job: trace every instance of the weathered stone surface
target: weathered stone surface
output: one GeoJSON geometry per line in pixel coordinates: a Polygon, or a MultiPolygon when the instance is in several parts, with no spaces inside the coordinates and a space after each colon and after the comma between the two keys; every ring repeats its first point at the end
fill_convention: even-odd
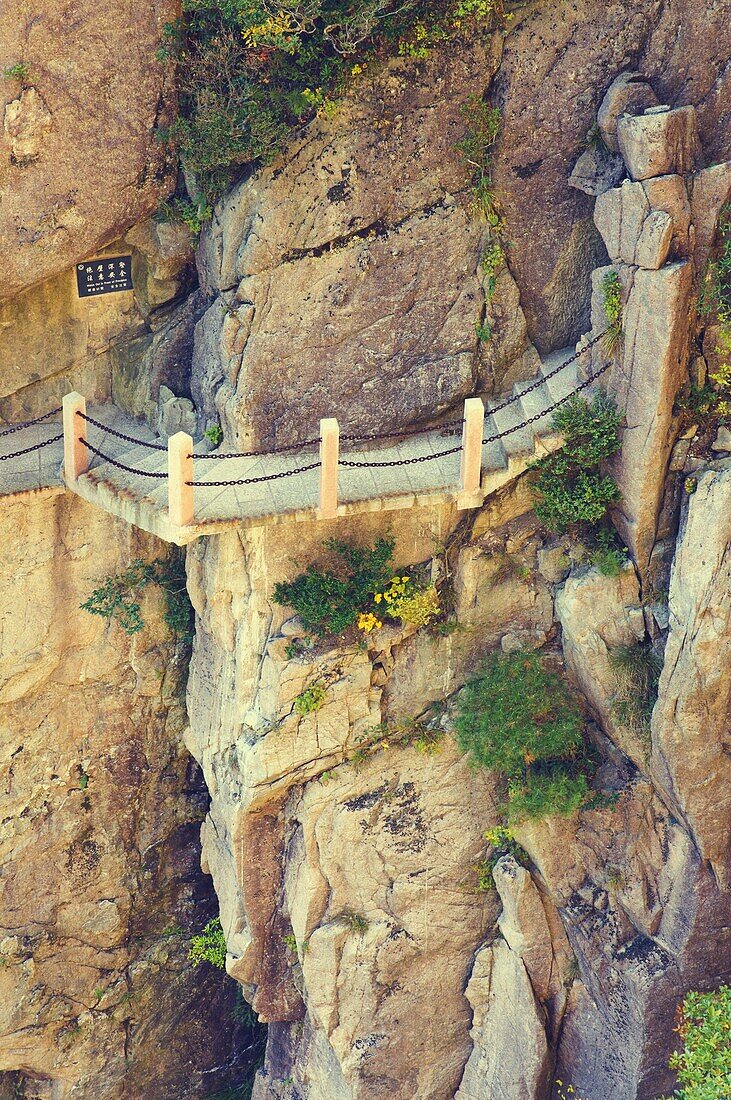
{"type": "Polygon", "coordinates": [[[536,1000],[525,966],[517,952],[511,950],[507,943],[498,940],[491,946],[482,948],[477,954],[466,992],[473,1011],[472,1029],[473,1049],[454,1100],[529,1100],[546,1095],[549,1086],[550,1060],[546,1038],[543,1012],[536,1000]]]}
{"type": "Polygon", "coordinates": [[[685,180],[680,175],[664,175],[641,181],[650,207],[652,211],[663,211],[672,219],[673,235],[670,256],[674,259],[688,258],[690,251],[690,241],[691,209],[685,180]]]}
{"type": "MultiPolygon", "coordinates": [[[[687,375],[688,340],[687,321],[692,281],[692,267],[688,261],[666,265],[658,271],[637,270],[632,278],[624,313],[624,352],[622,360],[614,371],[612,383],[618,404],[625,418],[620,452],[612,465],[623,497],[615,512],[617,526],[641,573],[647,568],[655,537],[665,477],[675,435],[673,409],[676,394],[687,375]]],[[[602,269],[595,273],[596,286],[601,285],[602,269]]]]}
{"type": "Polygon", "coordinates": [[[327,1037],[353,1100],[375,1100],[383,1094],[404,1100],[419,1096],[453,1096],[469,1051],[467,1032],[469,1013],[463,993],[474,948],[482,942],[495,910],[494,897],[470,891],[472,869],[484,850],[483,832],[495,813],[490,807],[490,776],[471,772],[451,744],[445,744],[439,753],[426,757],[412,750],[384,750],[384,760],[374,758],[359,773],[351,766],[340,767],[323,782],[310,783],[288,806],[288,842],[285,877],[285,904],[299,948],[308,1014],[327,1037]],[[441,1010],[423,1015],[414,1006],[437,997],[441,1010]],[[366,919],[366,929],[354,927],[349,912],[366,919]]]}
{"type": "Polygon", "coordinates": [[[626,170],[621,157],[602,148],[586,149],[577,161],[568,180],[570,186],[591,196],[600,196],[611,188],[617,187],[625,176],[626,170]]]}
{"type": "Polygon", "coordinates": [[[75,270],[68,270],[0,303],[0,410],[4,419],[11,421],[36,416],[59,404],[64,394],[76,389],[95,403],[113,399],[132,415],[146,417],[151,425],[156,424],[158,387],[162,381],[179,393],[188,394],[193,326],[201,310],[195,294],[177,306],[174,301],[188,286],[192,253],[189,237],[180,233],[179,228],[148,222],[136,226],[128,238],[109,247],[110,255],[131,251],[135,292],[80,299],[77,294],[75,270]]]}
{"type": "Polygon", "coordinates": [[[693,0],[672,0],[660,7],[635,0],[589,10],[562,0],[554,5],[529,5],[518,10],[505,44],[500,70],[494,84],[494,98],[503,108],[503,129],[493,158],[496,187],[504,206],[510,239],[514,245],[511,268],[520,288],[530,336],[540,351],[573,343],[588,326],[589,270],[603,262],[601,246],[589,224],[592,201],[565,184],[608,85],[630,61],[666,103],[695,105],[704,151],[709,162],[728,159],[731,154],[731,81],[722,77],[729,52],[729,24],[719,7],[701,9],[693,0]]]}
{"type": "Polygon", "coordinates": [[[6,104],[4,118],[4,129],[6,141],[10,144],[11,163],[25,167],[40,156],[44,140],[52,128],[52,116],[42,98],[34,87],[23,88],[18,99],[6,104]]]}
{"type": "Polygon", "coordinates": [[[727,885],[729,869],[729,815],[722,810],[731,777],[728,737],[731,730],[731,681],[727,673],[731,654],[731,470],[727,459],[719,468],[699,473],[697,490],[691,497],[682,523],[670,581],[670,626],[658,702],[653,717],[653,765],[667,784],[692,830],[703,856],[711,861],[717,878],[727,885]]]}
{"type": "Polygon", "coordinates": [[[175,181],[163,147],[154,134],[158,124],[167,122],[172,98],[171,74],[153,56],[161,40],[163,24],[173,20],[178,10],[173,0],[120,5],[110,0],[80,0],[74,6],[72,22],[66,9],[54,3],[29,4],[22,0],[0,12],[0,72],[21,61],[28,66],[28,87],[22,90],[15,79],[4,79],[0,91],[0,114],[4,115],[5,125],[0,142],[0,297],[12,296],[28,286],[55,276],[79,259],[92,255],[153,211],[175,181]]]}
{"type": "Polygon", "coordinates": [[[664,209],[652,209],[644,183],[625,182],[622,187],[609,190],[599,197],[595,207],[594,220],[603,238],[610,257],[613,261],[636,265],[646,269],[654,270],[662,266],[669,256],[674,237],[674,227],[672,217],[664,209]]]}
{"type": "Polygon", "coordinates": [[[712,449],[715,451],[723,451],[721,452],[731,451],[731,430],[721,425],[712,444],[712,449]]]}
{"type": "Polygon", "coordinates": [[[563,650],[568,671],[587,699],[596,717],[618,746],[641,768],[646,768],[647,746],[636,732],[623,726],[613,715],[612,702],[618,691],[617,676],[611,665],[611,650],[616,647],[631,645],[644,638],[645,630],[637,580],[633,569],[627,566],[617,578],[604,576],[595,569],[574,573],[556,596],[556,613],[562,627],[563,650]]]}
{"type": "Polygon", "coordinates": [[[159,409],[157,425],[158,434],[166,440],[181,430],[193,436],[196,430],[197,419],[193,402],[185,398],[178,397],[167,387],[161,384],[159,395],[159,409]]]}
{"type": "Polygon", "coordinates": [[[26,1093],[58,1098],[168,1100],[181,1096],[209,1097],[213,1073],[222,1086],[241,1080],[241,1063],[234,1044],[243,1038],[229,1020],[235,997],[213,970],[193,970],[187,958],[187,932],[201,928],[215,911],[208,885],[198,871],[198,824],[205,811],[206,793],[182,746],[184,661],[162,621],[160,597],[151,589],[142,600],[146,628],[134,638],[78,607],[105,578],[127,567],[132,558],[161,556],[165,546],[70,496],[38,497],[3,504],[0,688],[0,770],[4,792],[0,850],[3,867],[0,912],[0,1072],[20,1069],[29,1080],[26,1093]]]}
{"type": "MultiPolygon", "coordinates": [[[[207,318],[194,363],[194,376],[201,393],[216,388],[209,375],[225,377],[215,394],[215,405],[227,439],[238,445],[284,442],[313,437],[321,418],[346,409],[343,428],[361,434],[407,426],[415,420],[433,417],[473,391],[478,340],[475,330],[482,294],[476,274],[477,228],[463,209],[445,199],[437,208],[416,214],[387,233],[352,237],[346,244],[281,264],[266,275],[243,278],[228,312],[216,302],[209,312],[220,330],[219,342],[212,351],[207,318]],[[438,251],[443,265],[437,281],[423,256],[438,251]],[[300,302],[294,313],[274,308],[274,302],[300,302]],[[271,385],[271,363],[277,363],[277,387],[271,385]]],[[[209,404],[203,405],[205,414],[211,416],[209,404]]]]}
{"type": "Polygon", "coordinates": [[[709,256],[716,230],[720,211],[731,199],[731,160],[704,169],[692,176],[691,197],[692,219],[695,231],[695,244],[693,253],[697,275],[702,274],[709,256]]]}
{"type": "Polygon", "coordinates": [[[693,106],[674,108],[652,107],[639,116],[624,115],[618,120],[617,137],[620,151],[633,181],[669,174],[686,175],[695,168],[700,151],[695,110],[693,106]]]}
{"type": "Polygon", "coordinates": [[[611,83],[597,112],[597,121],[602,140],[608,149],[616,153],[619,149],[617,130],[619,118],[624,114],[639,115],[647,108],[658,104],[657,98],[652,88],[638,72],[626,71],[617,76],[611,83]]]}

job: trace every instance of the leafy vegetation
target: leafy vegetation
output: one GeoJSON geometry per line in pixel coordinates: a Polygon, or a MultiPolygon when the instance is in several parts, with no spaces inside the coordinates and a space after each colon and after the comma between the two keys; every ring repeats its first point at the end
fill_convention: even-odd
{"type": "Polygon", "coordinates": [[[495,232],[503,226],[499,203],[494,188],[491,159],[491,152],[499,133],[501,122],[501,113],[499,108],[490,105],[477,95],[472,95],[460,110],[467,124],[467,132],[457,145],[471,174],[471,188],[475,209],[483,216],[495,232]]]}
{"type": "Polygon", "coordinates": [[[603,341],[604,350],[608,356],[613,357],[618,353],[623,336],[623,326],[622,285],[617,271],[611,271],[604,276],[602,282],[603,305],[607,326],[603,341]]]}
{"type": "Polygon", "coordinates": [[[372,61],[396,55],[424,58],[440,40],[473,33],[478,24],[504,16],[501,0],[278,0],[183,0],[181,18],[166,27],[165,43],[158,57],[176,61],[181,113],[162,137],[177,146],[188,169],[197,174],[201,195],[211,198],[221,193],[237,169],[255,162],[268,163],[281,150],[294,129],[318,113],[331,114],[344,91],[372,61]]]}
{"type": "Polygon", "coordinates": [[[494,653],[488,659],[480,675],[468,683],[461,694],[455,724],[458,743],[474,764],[502,773],[508,781],[507,813],[510,822],[526,817],[541,817],[556,813],[570,813],[584,801],[588,792],[587,780],[578,767],[583,740],[583,718],[576,702],[559,676],[547,668],[543,659],[534,652],[517,651],[511,654],[494,653]]]}
{"type": "Polygon", "coordinates": [[[639,734],[647,734],[653,708],[657,698],[662,662],[648,641],[614,647],[609,652],[609,659],[616,683],[616,691],[612,704],[613,714],[617,720],[639,734]]]}
{"type": "Polygon", "coordinates": [[[302,716],[312,713],[320,709],[324,703],[327,696],[326,688],[322,682],[318,681],[305,688],[295,699],[293,705],[295,713],[302,716]]]}
{"type": "Polygon", "coordinates": [[[368,930],[370,923],[364,915],[347,908],[341,915],[341,919],[345,921],[350,930],[363,935],[368,930]]]}
{"type": "Polygon", "coordinates": [[[223,431],[219,424],[213,424],[208,427],[203,434],[206,439],[211,443],[213,447],[218,447],[221,443],[223,439],[223,431]]]}
{"type": "Polygon", "coordinates": [[[591,564],[595,566],[603,576],[618,577],[628,560],[627,550],[619,541],[614,531],[609,528],[601,528],[595,533],[594,544],[590,559],[591,564]]]}
{"type": "Polygon", "coordinates": [[[731,205],[727,205],[721,211],[718,224],[719,247],[716,257],[709,262],[704,275],[699,306],[701,313],[714,314],[718,328],[715,349],[719,364],[710,375],[710,383],[701,391],[710,403],[712,411],[725,420],[731,416],[731,205]]]}
{"type": "MultiPolygon", "coordinates": [[[[324,543],[324,548],[331,556],[331,568],[323,568],[312,564],[292,582],[280,582],[275,587],[273,598],[276,603],[290,607],[298,614],[307,630],[320,637],[330,634],[340,635],[355,625],[366,635],[382,627],[385,617],[423,627],[441,613],[438,593],[433,585],[412,574],[392,575],[393,540],[380,539],[372,546],[360,546],[334,539],[324,543]]],[[[292,655],[297,656],[297,649],[292,647],[292,655]]]]}
{"type": "Polygon", "coordinates": [[[220,920],[219,918],[214,918],[206,924],[200,933],[192,936],[190,941],[189,958],[195,965],[206,962],[219,969],[225,969],[226,955],[226,943],[220,920]]]}
{"type": "Polygon", "coordinates": [[[380,538],[373,546],[357,546],[334,538],[323,544],[334,560],[332,569],[321,569],[312,564],[292,582],[280,582],[276,584],[273,596],[275,603],[293,608],[307,629],[316,635],[341,634],[354,624],[365,607],[373,605],[374,595],[385,587],[392,573],[393,541],[380,538]]]}
{"type": "Polygon", "coordinates": [[[134,635],[143,629],[144,625],[139,598],[141,591],[151,585],[158,585],[162,591],[165,604],[164,621],[172,632],[186,638],[192,636],[192,622],[193,614],[187,591],[184,558],[180,555],[174,555],[167,559],[158,559],[148,562],[136,558],[123,573],[107,577],[99,588],[95,589],[81,607],[90,613],[116,622],[129,635],[134,635]]]}
{"type": "Polygon", "coordinates": [[[682,1040],[683,1046],[671,1056],[669,1067],[677,1071],[677,1088],[673,1095],[680,1100],[720,1100],[731,1095],[731,986],[723,985],[714,992],[703,993],[692,991],[687,994],[679,1010],[677,1031],[682,1040]]]}
{"type": "Polygon", "coordinates": [[[553,427],[563,435],[565,442],[561,449],[533,463],[535,472],[533,486],[536,497],[534,509],[540,521],[550,530],[563,531],[569,526],[582,522],[595,525],[605,517],[610,504],[618,501],[620,495],[615,479],[601,472],[601,462],[618,451],[620,416],[614,400],[601,393],[595,393],[591,403],[578,396],[573,397],[557,410],[552,419],[553,427]]]}
{"type": "Polygon", "coordinates": [[[157,213],[157,220],[165,222],[176,222],[185,224],[194,236],[198,236],[202,230],[204,224],[212,218],[212,209],[202,197],[197,203],[182,197],[177,196],[161,203],[157,213]]]}
{"type": "Polygon", "coordinates": [[[18,61],[7,67],[3,70],[1,75],[5,79],[13,79],[18,81],[24,86],[28,84],[30,77],[30,69],[26,62],[18,61]]]}
{"type": "Polygon", "coordinates": [[[493,870],[500,858],[506,855],[510,855],[519,863],[524,866],[528,863],[529,857],[525,851],[514,838],[511,830],[503,826],[498,826],[485,832],[485,837],[490,845],[491,851],[488,857],[473,868],[475,875],[475,883],[474,888],[476,892],[484,892],[494,887],[493,870]]]}

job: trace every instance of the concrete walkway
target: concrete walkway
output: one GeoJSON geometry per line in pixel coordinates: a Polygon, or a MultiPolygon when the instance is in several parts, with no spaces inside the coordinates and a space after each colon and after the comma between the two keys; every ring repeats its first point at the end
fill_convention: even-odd
{"type": "MultiPolygon", "coordinates": [[[[252,525],[311,519],[318,504],[319,459],[317,446],[287,454],[240,458],[205,459],[203,446],[194,447],[195,523],[185,528],[171,528],[167,513],[167,480],[121,470],[93,454],[89,471],[78,479],[73,489],[85,499],[143,529],[180,544],[242,523],[252,525]],[[209,483],[260,478],[289,471],[291,476],[233,486],[218,486],[209,483]],[[305,472],[295,472],[306,466],[316,467],[305,472]]],[[[340,467],[338,515],[412,507],[416,504],[453,502],[459,484],[461,432],[445,434],[436,429],[395,442],[356,446],[342,442],[340,462],[409,462],[409,464],[359,469],[340,467]],[[417,462],[412,461],[453,449],[454,453],[417,462]]],[[[2,462],[1,456],[53,437],[61,431],[58,422],[47,422],[0,438],[0,497],[47,487],[62,487],[62,441],[25,456],[2,462]]],[[[550,414],[535,423],[483,446],[482,490],[486,496],[521,474],[532,458],[555,448],[560,442],[550,429],[550,414]]],[[[509,406],[486,416],[484,438],[507,431],[573,391],[582,382],[573,361],[555,376],[509,406]]],[[[167,452],[125,442],[88,424],[88,442],[117,461],[143,472],[162,474],[167,472],[167,452]]],[[[143,441],[161,443],[150,430],[110,405],[88,409],[90,417],[143,441]]],[[[542,378],[572,356],[573,347],[548,355],[541,365],[542,378]]],[[[500,405],[509,394],[488,403],[488,410],[500,405]]],[[[514,393],[522,393],[530,383],[514,386],[514,393]]]]}

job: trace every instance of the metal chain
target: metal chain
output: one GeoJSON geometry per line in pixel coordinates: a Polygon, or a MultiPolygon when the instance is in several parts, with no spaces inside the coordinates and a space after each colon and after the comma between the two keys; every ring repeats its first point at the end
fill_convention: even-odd
{"type": "Polygon", "coordinates": [[[102,423],[77,409],[76,415],[103,431],[127,442],[158,451],[167,452],[167,446],[141,440],[118,431],[107,425],[102,423]]]}
{"type": "Polygon", "coordinates": [[[40,423],[61,412],[63,407],[58,407],[34,419],[15,425],[0,432],[0,438],[12,434],[30,426],[40,423]]]}
{"type": "Polygon", "coordinates": [[[80,443],[95,454],[111,465],[126,472],[139,476],[158,479],[166,479],[168,476],[167,472],[151,472],[142,470],[128,466],[108,456],[84,439],[79,439],[80,443]]]}
{"type": "Polygon", "coordinates": [[[307,466],[296,469],[251,478],[222,481],[209,481],[205,482],[187,481],[185,484],[189,486],[203,488],[210,486],[213,487],[224,487],[240,485],[247,485],[271,481],[314,470],[320,468],[320,463],[318,462],[307,466]]]}
{"type": "MultiPolygon", "coordinates": [[[[611,360],[598,370],[588,379],[566,395],[544,409],[511,428],[496,433],[482,440],[483,445],[489,444],[521,430],[538,421],[590,385],[612,365],[611,360]]],[[[463,447],[459,446],[440,452],[408,459],[374,462],[361,462],[349,460],[340,460],[339,465],[348,468],[378,468],[406,466],[449,456],[461,451],[463,447]]]]}
{"type": "MultiPolygon", "coordinates": [[[[463,418],[446,421],[439,425],[428,427],[416,427],[395,432],[391,431],[359,436],[347,433],[340,435],[340,442],[355,444],[392,440],[435,432],[446,435],[456,435],[463,424],[463,418]]],[[[595,344],[605,336],[608,330],[604,330],[590,341],[582,348],[545,375],[541,375],[530,385],[489,410],[490,414],[503,410],[535,390],[579,358],[595,344]]],[[[189,456],[196,459],[211,460],[222,460],[232,458],[266,457],[314,445],[321,441],[319,437],[269,450],[258,450],[246,452],[208,453],[189,456]]],[[[395,464],[386,462],[368,465],[375,466],[387,466],[395,464]]],[[[428,456],[424,459],[404,460],[404,463],[427,460],[428,456]]],[[[448,455],[454,451],[443,452],[448,455]]]]}
{"type": "Polygon", "coordinates": [[[55,443],[63,439],[63,433],[45,441],[40,442],[21,450],[4,455],[0,455],[0,461],[3,461],[19,457],[38,450],[55,443]]]}
{"type": "Polygon", "coordinates": [[[528,418],[520,424],[488,437],[482,440],[483,445],[496,441],[515,432],[519,431],[540,419],[592,384],[597,378],[613,365],[610,360],[594,373],[590,378],[583,382],[572,391],[549,406],[544,410],[528,418]]]}
{"type": "Polygon", "coordinates": [[[537,389],[542,385],[579,358],[595,344],[605,336],[609,329],[603,331],[586,344],[580,351],[575,352],[572,356],[544,375],[540,375],[527,388],[512,396],[502,403],[488,410],[490,415],[502,410],[537,389]]]}

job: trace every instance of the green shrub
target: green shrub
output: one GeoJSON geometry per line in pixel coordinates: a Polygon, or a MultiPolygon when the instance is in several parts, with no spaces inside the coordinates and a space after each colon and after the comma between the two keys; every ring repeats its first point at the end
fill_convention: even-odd
{"type": "Polygon", "coordinates": [[[145,624],[141,612],[139,593],[151,584],[157,584],[162,590],[165,604],[164,621],[172,632],[185,637],[191,637],[193,613],[187,592],[184,557],[176,554],[167,559],[159,559],[149,562],[137,559],[122,573],[106,578],[101,586],[93,591],[89,598],[80,605],[83,610],[117,622],[128,635],[133,635],[142,630],[145,624]]]}
{"type": "Polygon", "coordinates": [[[461,109],[461,113],[467,124],[466,134],[457,145],[471,174],[471,189],[475,207],[486,219],[493,230],[499,230],[502,226],[502,220],[492,178],[491,151],[499,133],[501,121],[501,113],[499,108],[490,105],[477,95],[471,95],[461,109]]]}
{"type": "Polygon", "coordinates": [[[516,780],[509,783],[508,821],[515,824],[525,819],[541,819],[555,815],[569,815],[586,803],[590,794],[586,777],[581,773],[571,774],[561,768],[557,768],[551,772],[531,775],[522,785],[516,780]]]}
{"type": "Polygon", "coordinates": [[[214,918],[206,924],[200,933],[192,936],[190,941],[189,958],[196,966],[205,961],[219,969],[225,969],[226,955],[226,943],[220,920],[219,918],[214,918]]]}
{"type": "Polygon", "coordinates": [[[603,277],[602,282],[603,305],[607,326],[603,342],[604,349],[607,354],[613,357],[619,349],[623,336],[623,326],[622,285],[617,271],[610,271],[603,277]]]}
{"type": "Polygon", "coordinates": [[[508,655],[492,654],[478,677],[468,682],[460,696],[455,725],[459,746],[475,764],[502,773],[508,780],[508,812],[510,820],[524,816],[544,816],[550,813],[570,813],[577,807],[579,792],[586,794],[586,779],[575,775],[576,760],[583,741],[583,720],[578,705],[559,676],[548,670],[538,653],[519,651],[508,655]]]}
{"type": "Polygon", "coordinates": [[[646,734],[649,730],[650,719],[657,698],[662,662],[649,642],[638,642],[634,644],[614,647],[609,651],[609,661],[615,678],[616,690],[612,703],[612,711],[617,720],[639,734],[646,734]]]}
{"type": "Polygon", "coordinates": [[[341,917],[352,931],[363,934],[368,930],[370,923],[365,916],[350,909],[346,909],[341,915],[341,917]]]}
{"type": "Polygon", "coordinates": [[[619,576],[628,560],[626,548],[620,544],[614,532],[606,528],[602,528],[596,533],[593,550],[591,554],[590,560],[603,576],[615,577],[619,576]]]}
{"type": "Polygon", "coordinates": [[[715,256],[707,265],[702,285],[699,307],[702,314],[714,313],[718,329],[715,349],[719,362],[702,393],[707,393],[710,400],[710,410],[725,420],[731,417],[731,205],[726,205],[720,212],[718,224],[718,248],[715,256]]]}
{"type": "Polygon", "coordinates": [[[30,74],[30,69],[26,62],[18,61],[3,70],[1,75],[5,79],[12,79],[16,80],[25,86],[29,82],[30,74]]]}
{"type": "Polygon", "coordinates": [[[372,605],[375,594],[385,587],[392,573],[393,541],[380,538],[373,547],[365,546],[361,547],[334,539],[328,540],[324,545],[335,559],[333,569],[323,570],[312,564],[292,582],[276,583],[273,598],[275,603],[292,608],[302,620],[306,629],[317,635],[341,634],[355,623],[364,607],[372,605]]]}
{"type": "Polygon", "coordinates": [[[161,203],[157,215],[157,220],[166,222],[179,223],[185,224],[192,234],[196,236],[200,234],[205,223],[212,219],[212,209],[203,198],[196,202],[185,198],[175,197],[161,203]]]}
{"type": "Polygon", "coordinates": [[[221,443],[223,439],[223,431],[219,424],[213,424],[208,427],[203,434],[206,439],[211,443],[213,447],[218,447],[221,443]]]}
{"type": "Polygon", "coordinates": [[[158,58],[175,60],[181,111],[169,129],[160,135],[178,147],[185,165],[197,175],[201,193],[210,199],[225,190],[234,172],[251,163],[270,163],[296,128],[318,113],[331,114],[338,98],[370,61],[396,55],[424,58],[435,44],[458,34],[473,35],[479,22],[502,15],[502,2],[487,0],[304,0],[274,5],[265,0],[183,0],[181,18],[166,27],[164,44],[158,58]]]}
{"type": "Polygon", "coordinates": [[[669,1067],[677,1071],[677,1088],[673,1095],[680,1100],[720,1100],[731,1096],[731,987],[724,985],[714,992],[703,993],[691,991],[686,996],[679,1011],[678,1031],[683,1042],[682,1048],[671,1056],[669,1067]]]}
{"type": "Polygon", "coordinates": [[[525,851],[514,838],[510,829],[503,826],[498,826],[487,831],[485,835],[492,849],[490,855],[483,861],[473,868],[476,877],[475,888],[476,892],[483,892],[491,889],[494,885],[493,871],[498,861],[505,855],[510,855],[522,866],[526,866],[529,862],[529,857],[525,851]]]}
{"type": "Polygon", "coordinates": [[[616,482],[611,476],[602,474],[600,464],[619,449],[619,432],[620,416],[614,400],[601,393],[595,393],[591,403],[578,396],[573,397],[557,410],[552,419],[553,427],[564,436],[564,444],[561,449],[533,463],[532,467],[535,471],[533,486],[536,498],[534,509],[540,521],[550,530],[561,531],[574,524],[583,522],[595,525],[606,515],[609,505],[619,500],[620,495],[616,482]]]}
{"type": "Polygon", "coordinates": [[[304,716],[320,709],[324,703],[327,695],[326,687],[318,681],[305,689],[296,697],[293,704],[295,713],[301,716],[304,716]]]}

